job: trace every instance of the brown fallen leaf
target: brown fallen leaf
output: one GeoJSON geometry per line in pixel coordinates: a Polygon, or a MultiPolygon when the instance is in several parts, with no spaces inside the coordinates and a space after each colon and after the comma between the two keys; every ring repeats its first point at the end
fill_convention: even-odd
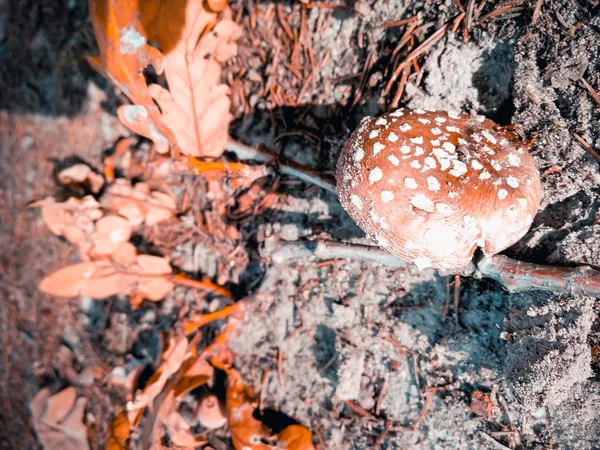
{"type": "Polygon", "coordinates": [[[92,193],[98,193],[102,188],[105,182],[103,176],[94,172],[87,164],[76,164],[59,172],[58,179],[61,183],[66,184],[74,183],[88,185],[92,193]]]}
{"type": "Polygon", "coordinates": [[[277,435],[280,442],[285,443],[286,450],[316,450],[312,442],[312,435],[309,429],[301,425],[290,425],[283,430],[277,435]]]}
{"type": "MultiPolygon", "coordinates": [[[[153,41],[157,42],[164,54],[165,75],[169,86],[168,90],[157,84],[149,85],[149,92],[161,108],[163,121],[173,132],[182,153],[199,157],[219,157],[223,152],[228,136],[229,124],[231,120],[229,90],[228,86],[220,83],[221,65],[232,57],[237,51],[236,41],[241,35],[241,28],[231,20],[231,12],[225,9],[227,1],[215,1],[208,3],[197,1],[174,0],[159,6],[152,2],[142,7],[141,17],[148,34],[153,41]],[[220,19],[218,11],[222,11],[220,19]]],[[[144,109],[137,106],[122,106],[117,110],[121,122],[130,129],[157,142],[151,116],[144,109]]],[[[156,149],[162,153],[166,149],[162,145],[156,149]]]]}
{"type": "Polygon", "coordinates": [[[79,295],[88,296],[97,299],[101,299],[124,292],[128,291],[127,280],[120,271],[116,269],[111,261],[101,260],[80,263],[62,268],[43,279],[40,285],[40,290],[47,294],[62,297],[74,297],[79,295]]]}
{"type": "MultiPolygon", "coordinates": [[[[169,340],[169,344],[163,355],[163,361],[138,399],[144,398],[150,413],[145,415],[140,432],[142,450],[162,448],[163,435],[168,434],[171,444],[178,448],[192,449],[207,442],[204,437],[196,437],[191,431],[190,427],[177,410],[180,401],[180,397],[190,390],[207,382],[213,376],[213,369],[208,362],[199,358],[195,348],[198,338],[193,338],[189,344],[186,338],[175,338],[171,336],[169,340]]],[[[136,426],[142,416],[143,409],[134,415],[135,409],[128,403],[128,408],[136,426]]]]}
{"type": "Polygon", "coordinates": [[[54,198],[50,197],[33,203],[29,206],[40,206],[42,218],[50,231],[56,235],[65,237],[68,241],[77,246],[82,258],[86,258],[90,250],[92,245],[88,238],[94,232],[95,228],[94,222],[103,216],[99,203],[91,196],[87,196],[81,199],[71,198],[64,202],[57,202],[54,198]]]}
{"type": "Polygon", "coordinates": [[[245,385],[239,373],[233,369],[227,370],[227,381],[226,404],[227,416],[233,445],[236,450],[272,450],[272,447],[261,441],[269,438],[268,429],[265,424],[253,417],[254,410],[256,409],[256,403],[253,392],[249,387],[245,385]]]}
{"type": "Polygon", "coordinates": [[[75,388],[69,387],[52,396],[48,388],[42,389],[29,404],[32,415],[34,428],[43,447],[47,450],[85,450],[90,448],[87,438],[87,427],[83,422],[83,418],[87,400],[83,397],[77,398],[75,388]]]}
{"type": "Polygon", "coordinates": [[[185,20],[180,39],[169,53],[165,54],[165,73],[169,86],[167,90],[156,84],[149,86],[149,91],[160,107],[163,113],[163,120],[173,131],[183,154],[199,157],[219,157],[222,153],[228,138],[228,128],[231,120],[229,90],[228,86],[220,83],[221,65],[232,57],[237,51],[236,41],[241,35],[241,28],[231,20],[219,20],[216,14],[204,8],[202,2],[188,1],[185,11],[185,20]]]}
{"type": "Polygon", "coordinates": [[[116,211],[119,215],[126,217],[133,226],[138,226],[145,222],[148,225],[154,225],[170,219],[174,217],[176,210],[176,203],[172,196],[166,193],[151,189],[148,184],[141,182],[132,186],[129,181],[120,179],[106,188],[101,199],[101,203],[103,207],[116,211]]]}
{"type": "Polygon", "coordinates": [[[148,255],[138,255],[134,263],[127,268],[130,274],[129,281],[131,288],[131,292],[141,294],[145,298],[152,301],[157,301],[162,299],[173,289],[174,285],[169,278],[173,270],[165,258],[148,255]]]}
{"type": "Polygon", "coordinates": [[[106,450],[129,450],[128,442],[130,435],[130,425],[124,412],[122,412],[114,418],[109,427],[109,435],[106,450]]]}
{"type": "Polygon", "coordinates": [[[228,419],[233,445],[236,450],[271,450],[284,448],[288,450],[314,450],[311,433],[309,429],[301,425],[292,425],[285,428],[275,437],[269,435],[269,431],[265,424],[255,418],[253,414],[256,408],[256,400],[251,388],[244,383],[238,371],[226,367],[227,379],[226,406],[228,419]]]}
{"type": "MultiPolygon", "coordinates": [[[[118,86],[133,103],[131,110],[123,114],[126,122],[129,118],[134,121],[136,117],[144,117],[148,125],[147,136],[155,142],[158,150],[163,153],[167,151],[169,146],[176,147],[176,140],[171,130],[162,122],[160,112],[150,96],[143,73],[145,67],[151,63],[159,75],[163,70],[163,62],[161,52],[147,44],[147,36],[140,18],[139,2],[131,0],[122,1],[116,0],[89,0],[89,9],[93,27],[100,51],[100,57],[87,58],[91,65],[99,72],[118,86]]],[[[143,0],[145,4],[160,5],[161,0],[143,0]]]]}
{"type": "MultiPolygon", "coordinates": [[[[149,300],[155,301],[160,300],[172,290],[174,285],[170,280],[171,268],[166,259],[161,257],[146,255],[137,255],[131,263],[125,267],[115,261],[107,260],[99,260],[80,263],[62,268],[43,279],[40,285],[40,289],[47,294],[62,297],[71,297],[82,295],[97,299],[102,299],[114,295],[139,293],[149,300]]],[[[131,256],[130,251],[131,247],[126,244],[125,249],[119,256],[124,261],[131,256]]]]}
{"type": "Polygon", "coordinates": [[[187,370],[185,370],[180,379],[174,387],[173,391],[176,398],[183,398],[187,393],[196,388],[209,382],[214,377],[214,368],[205,360],[197,357],[196,360],[187,370]]]}

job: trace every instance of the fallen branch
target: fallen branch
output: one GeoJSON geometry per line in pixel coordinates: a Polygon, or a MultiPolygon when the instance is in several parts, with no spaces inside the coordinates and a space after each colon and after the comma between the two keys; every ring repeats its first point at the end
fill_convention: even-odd
{"type": "MultiPolygon", "coordinates": [[[[462,272],[461,276],[469,276],[490,278],[498,282],[509,292],[546,291],[573,294],[588,295],[600,298],[600,272],[588,266],[581,266],[573,268],[557,267],[541,265],[519,261],[503,255],[496,255],[489,257],[484,257],[473,265],[462,272]]],[[[267,241],[262,252],[262,256],[269,259],[277,265],[293,259],[312,257],[322,260],[342,259],[368,261],[382,264],[392,268],[406,267],[407,263],[395,257],[378,247],[358,244],[351,244],[326,240],[316,240],[312,241],[267,241]]]]}
{"type": "Polygon", "coordinates": [[[519,261],[502,255],[496,255],[492,257],[485,257],[477,263],[477,270],[481,276],[490,278],[500,283],[510,292],[520,292],[537,290],[600,297],[600,273],[588,266],[582,266],[571,268],[547,266],[519,261]]]}
{"type": "Polygon", "coordinates": [[[241,160],[253,160],[264,163],[268,163],[276,166],[281,174],[290,176],[315,185],[335,194],[336,193],[335,180],[310,167],[289,160],[271,151],[264,148],[248,146],[237,141],[230,139],[226,145],[226,151],[232,152],[241,160]]]}

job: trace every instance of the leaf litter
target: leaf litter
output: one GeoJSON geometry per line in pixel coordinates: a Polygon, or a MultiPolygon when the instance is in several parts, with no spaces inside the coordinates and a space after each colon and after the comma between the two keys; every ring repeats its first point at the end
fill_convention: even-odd
{"type": "Polygon", "coordinates": [[[33,425],[40,441],[45,450],[63,449],[68,450],[85,450],[90,448],[87,437],[87,427],[83,421],[87,400],[82,397],[77,398],[76,390],[71,386],[51,396],[51,389],[45,388],[38,392],[29,404],[33,420],[33,425]]]}

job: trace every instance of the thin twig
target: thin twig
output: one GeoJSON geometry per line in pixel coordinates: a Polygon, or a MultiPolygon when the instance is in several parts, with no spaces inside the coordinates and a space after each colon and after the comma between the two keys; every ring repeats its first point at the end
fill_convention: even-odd
{"type": "Polygon", "coordinates": [[[336,193],[335,182],[332,178],[324,175],[312,168],[289,160],[266,149],[251,147],[231,139],[226,143],[226,150],[236,154],[239,159],[244,160],[255,160],[264,163],[269,163],[275,165],[281,174],[287,175],[318,186],[332,193],[336,193]]]}
{"type": "Polygon", "coordinates": [[[593,149],[590,144],[589,144],[580,136],[576,133],[573,133],[573,136],[579,143],[584,149],[587,152],[598,161],[600,162],[600,154],[593,149]]]}
{"type": "Polygon", "coordinates": [[[455,275],[454,288],[454,308],[455,322],[458,326],[459,324],[459,311],[460,289],[460,275],[456,274],[458,275],[455,275]]]}
{"type": "Polygon", "coordinates": [[[536,25],[538,20],[540,16],[543,3],[544,0],[537,0],[536,5],[535,5],[532,17],[532,25],[536,25]]]}
{"type": "Polygon", "coordinates": [[[226,318],[240,311],[242,307],[242,303],[237,303],[212,313],[202,314],[197,313],[192,315],[189,320],[183,320],[183,327],[186,334],[190,334],[197,329],[205,325],[214,321],[226,318]]]}
{"type": "Polygon", "coordinates": [[[423,407],[419,416],[417,420],[413,424],[410,428],[415,431],[419,429],[427,413],[433,404],[437,390],[431,389],[427,389],[425,393],[425,401],[423,407]]]}
{"type": "Polygon", "coordinates": [[[521,11],[525,9],[524,7],[505,6],[501,6],[487,14],[479,19],[479,23],[482,23],[493,18],[499,17],[503,15],[512,14],[521,11]]]}
{"type": "Polygon", "coordinates": [[[348,400],[344,400],[344,404],[353,411],[358,414],[364,417],[377,421],[379,420],[372,414],[361,406],[352,401],[348,400]]]}
{"type": "Polygon", "coordinates": [[[284,356],[283,350],[280,349],[278,352],[277,363],[277,369],[279,381],[280,386],[283,387],[284,386],[284,382],[283,361],[283,354],[284,356]]]}
{"type": "Polygon", "coordinates": [[[391,429],[393,423],[391,420],[387,420],[385,424],[384,430],[382,432],[371,447],[369,449],[374,450],[378,448],[385,438],[391,429]]]}
{"type": "Polygon", "coordinates": [[[275,264],[280,264],[291,259],[294,259],[313,256],[321,260],[338,259],[349,259],[369,261],[381,263],[390,267],[405,267],[406,263],[398,259],[387,252],[375,246],[362,245],[358,244],[348,244],[340,242],[325,240],[317,240],[313,241],[292,241],[275,243],[271,248],[265,248],[262,256],[270,258],[275,264]]]}
{"type": "Polygon", "coordinates": [[[411,17],[404,19],[394,21],[385,23],[381,25],[379,25],[379,28],[388,28],[400,26],[418,20],[417,16],[411,16],[411,17]]]}
{"type": "Polygon", "coordinates": [[[387,392],[388,385],[388,381],[387,379],[383,382],[376,404],[375,411],[375,415],[379,416],[383,402],[384,399],[387,392]]]}
{"type": "Polygon", "coordinates": [[[580,80],[583,85],[590,94],[599,107],[600,105],[600,96],[598,93],[585,79],[581,78],[580,80]]]}
{"type": "Polygon", "coordinates": [[[411,70],[411,66],[406,66],[402,72],[402,75],[398,87],[390,105],[391,109],[397,108],[402,95],[404,92],[411,70]]]}
{"type": "Polygon", "coordinates": [[[206,277],[201,280],[197,280],[189,278],[183,274],[178,274],[174,276],[169,280],[176,284],[191,288],[207,290],[227,298],[233,300],[233,295],[226,289],[214,283],[207,278],[206,277]]]}
{"type": "Polygon", "coordinates": [[[467,30],[470,30],[472,26],[473,22],[473,17],[475,5],[476,4],[475,0],[468,0],[466,11],[466,16],[465,23],[467,30]]]}
{"type": "Polygon", "coordinates": [[[406,66],[411,64],[412,60],[420,56],[427,51],[444,36],[446,31],[448,28],[448,24],[444,24],[439,28],[427,39],[407,56],[404,61],[399,64],[394,71],[384,90],[384,95],[386,95],[390,92],[393,82],[404,69],[406,66]]]}

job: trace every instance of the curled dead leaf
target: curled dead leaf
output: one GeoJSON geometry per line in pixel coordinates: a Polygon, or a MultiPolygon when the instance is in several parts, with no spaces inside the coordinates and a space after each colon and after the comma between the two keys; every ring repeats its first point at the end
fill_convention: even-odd
{"type": "MultiPolygon", "coordinates": [[[[139,2],[107,0],[89,0],[89,9],[93,27],[100,52],[100,57],[87,58],[91,65],[99,72],[118,86],[139,109],[133,111],[139,115],[145,115],[156,135],[160,137],[159,142],[165,142],[169,145],[176,146],[176,140],[171,130],[162,122],[160,112],[152,100],[147,87],[143,73],[144,68],[149,64],[153,65],[157,72],[162,74],[163,66],[162,54],[156,49],[147,44],[147,35],[140,18],[139,2]]],[[[161,5],[159,0],[144,0],[146,4],[161,5]]]]}
{"type": "Polygon", "coordinates": [[[104,185],[104,179],[102,175],[95,173],[87,164],[76,164],[59,172],[58,179],[61,183],[66,184],[75,183],[88,185],[92,193],[98,193],[104,185]]]}
{"type": "Polygon", "coordinates": [[[286,450],[316,450],[312,442],[312,435],[309,429],[301,425],[290,425],[283,430],[277,435],[280,442],[284,443],[286,446],[286,450]]]}
{"type": "Polygon", "coordinates": [[[51,396],[48,388],[42,389],[29,404],[32,415],[34,428],[43,447],[47,450],[85,450],[90,448],[87,438],[87,428],[83,421],[84,414],[87,400],[83,397],[77,398],[75,388],[69,387],[51,396]]]}
{"type": "Polygon", "coordinates": [[[103,207],[116,211],[119,215],[126,217],[133,226],[138,226],[145,222],[148,225],[153,225],[170,219],[174,217],[176,209],[176,204],[172,196],[166,193],[151,189],[148,184],[140,182],[133,186],[126,180],[121,179],[106,188],[101,199],[101,203],[103,207]]]}
{"type": "Polygon", "coordinates": [[[56,235],[65,237],[68,241],[77,246],[83,258],[85,257],[91,248],[91,242],[87,239],[95,230],[94,221],[102,217],[103,213],[100,209],[99,203],[91,196],[87,196],[81,199],[71,198],[64,202],[56,202],[54,198],[50,197],[33,203],[29,206],[40,206],[42,218],[50,231],[56,235]]]}
{"type": "Polygon", "coordinates": [[[262,442],[269,438],[268,429],[265,424],[254,418],[253,414],[256,407],[255,399],[252,391],[249,387],[245,385],[239,373],[232,369],[227,370],[227,381],[226,404],[227,416],[233,445],[236,450],[272,450],[272,447],[262,442]]]}
{"type": "Polygon", "coordinates": [[[127,416],[130,423],[136,426],[141,418],[141,414],[146,407],[151,404],[154,400],[162,391],[169,378],[179,370],[186,359],[188,355],[188,340],[184,337],[178,338],[170,337],[168,345],[162,356],[162,362],[141,392],[136,396],[135,400],[127,404],[127,416]]]}
{"type": "Polygon", "coordinates": [[[117,114],[121,122],[128,128],[135,133],[145,137],[153,141],[156,149],[160,153],[167,153],[171,142],[165,134],[161,133],[156,124],[156,120],[148,110],[152,111],[152,108],[144,105],[122,105],[117,110],[117,114]]]}
{"type": "Polygon", "coordinates": [[[181,398],[190,391],[211,381],[214,375],[214,368],[205,360],[197,357],[196,360],[183,374],[181,378],[174,387],[174,394],[176,398],[181,398]]]}
{"type": "Polygon", "coordinates": [[[128,442],[130,435],[130,425],[124,412],[122,412],[115,417],[111,423],[109,429],[109,435],[106,450],[129,450],[128,442]]]}

